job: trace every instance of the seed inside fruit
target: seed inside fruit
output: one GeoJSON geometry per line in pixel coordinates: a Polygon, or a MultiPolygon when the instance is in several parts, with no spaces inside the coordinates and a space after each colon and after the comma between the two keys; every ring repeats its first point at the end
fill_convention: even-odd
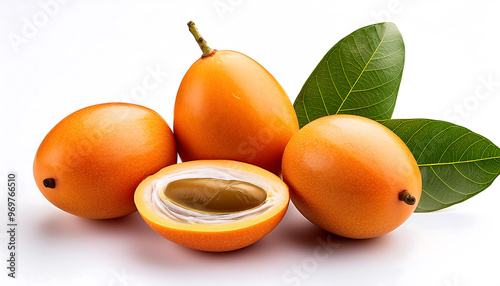
{"type": "Polygon", "coordinates": [[[201,212],[214,213],[228,213],[245,211],[256,207],[262,204],[267,198],[267,194],[265,190],[251,183],[235,180],[225,180],[213,178],[192,178],[188,179],[182,179],[170,182],[165,188],[164,195],[167,199],[180,206],[201,212]]]}
{"type": "Polygon", "coordinates": [[[240,170],[238,166],[246,164],[230,161],[223,166],[207,166],[197,162],[191,164],[182,163],[186,166],[194,165],[196,168],[178,168],[179,171],[168,173],[156,178],[148,184],[144,193],[148,193],[144,198],[148,206],[162,221],[166,220],[187,225],[214,225],[227,224],[259,217],[282,202],[283,198],[287,193],[276,187],[272,180],[268,180],[264,177],[251,172],[240,170]]]}

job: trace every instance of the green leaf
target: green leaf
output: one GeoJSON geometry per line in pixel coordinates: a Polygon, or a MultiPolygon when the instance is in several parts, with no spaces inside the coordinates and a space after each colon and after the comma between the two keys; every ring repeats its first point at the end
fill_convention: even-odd
{"type": "Polygon", "coordinates": [[[422,194],[421,199],[415,212],[430,212],[445,208],[466,200],[486,189],[500,173],[500,148],[493,144],[490,140],[463,127],[443,121],[427,119],[393,119],[378,121],[390,129],[404,141],[414,156],[420,168],[422,176],[422,194]]]}
{"type": "Polygon", "coordinates": [[[405,52],[403,39],[396,25],[392,23],[380,23],[361,28],[342,39],[330,49],[306,81],[294,103],[294,107],[301,127],[319,117],[336,114],[352,114],[367,117],[375,120],[391,118],[395,104],[404,66],[405,52]]]}

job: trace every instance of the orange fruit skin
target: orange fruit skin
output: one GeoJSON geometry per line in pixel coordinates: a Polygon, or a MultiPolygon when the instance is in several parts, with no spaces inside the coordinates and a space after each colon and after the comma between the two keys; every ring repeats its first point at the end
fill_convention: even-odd
{"type": "Polygon", "coordinates": [[[280,222],[286,214],[287,206],[275,215],[267,220],[258,223],[251,226],[234,230],[211,232],[190,231],[168,228],[160,224],[154,222],[143,216],[143,218],[153,230],[165,238],[171,241],[196,250],[211,252],[224,252],[231,251],[243,248],[253,244],[271,232],[280,222]]]}
{"type": "Polygon", "coordinates": [[[276,174],[280,174],[282,154],[287,143],[291,137],[299,128],[298,121],[292,105],[284,90],[272,75],[259,64],[249,57],[234,51],[222,50],[216,52],[210,56],[198,59],[188,70],[181,83],[177,94],[174,111],[174,132],[178,145],[180,158],[184,161],[203,159],[227,159],[250,163],[259,166],[276,174]]]}
{"type": "Polygon", "coordinates": [[[288,186],[278,177],[266,170],[256,166],[245,163],[227,160],[195,160],[165,167],[157,173],[146,178],[137,188],[135,195],[135,201],[138,210],[142,217],[153,230],[165,238],[178,244],[197,250],[211,252],[225,252],[240,249],[248,246],[256,242],[261,239],[273,230],[280,222],[283,218],[287,210],[289,202],[289,197],[288,186]],[[146,198],[150,196],[146,189],[153,184],[155,180],[176,171],[186,172],[195,168],[211,167],[210,166],[226,167],[251,173],[260,176],[272,184],[278,185],[284,190],[283,197],[274,209],[269,210],[265,213],[252,218],[248,218],[241,221],[212,225],[197,224],[193,225],[187,225],[173,222],[158,215],[148,204],[146,198]]]}
{"type": "Polygon", "coordinates": [[[344,237],[359,239],[378,237],[392,231],[404,222],[415,210],[421,195],[421,175],[417,164],[412,154],[401,139],[386,127],[370,119],[352,115],[333,115],[320,118],[308,124],[295,134],[286,147],[283,157],[283,178],[290,188],[292,201],[299,211],[313,223],[327,231],[344,237]],[[408,205],[399,199],[399,193],[406,190],[417,199],[415,205],[408,205]]]}
{"type": "Polygon", "coordinates": [[[105,103],[84,108],[71,114],[58,123],[44,138],[35,156],[33,170],[36,183],[45,198],[57,207],[67,212],[81,217],[93,219],[106,219],[120,217],[131,213],[136,210],[133,198],[135,188],[147,176],[168,165],[176,163],[177,158],[175,140],[171,129],[162,117],[152,110],[142,106],[124,103],[105,103]],[[55,189],[47,188],[43,185],[44,178],[54,178],[56,183],[55,189]]]}

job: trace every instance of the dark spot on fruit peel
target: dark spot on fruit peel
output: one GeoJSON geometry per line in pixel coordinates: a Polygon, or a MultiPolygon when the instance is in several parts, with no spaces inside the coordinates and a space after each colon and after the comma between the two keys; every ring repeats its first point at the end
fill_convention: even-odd
{"type": "Polygon", "coordinates": [[[55,180],[52,178],[47,178],[43,180],[43,185],[47,188],[51,188],[51,189],[55,188],[56,184],[55,185],[55,180]]]}

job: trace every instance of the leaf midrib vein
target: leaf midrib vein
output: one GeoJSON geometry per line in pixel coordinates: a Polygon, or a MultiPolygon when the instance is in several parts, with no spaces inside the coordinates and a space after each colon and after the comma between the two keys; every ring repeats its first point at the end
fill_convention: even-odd
{"type": "Polygon", "coordinates": [[[392,97],[388,96],[377,102],[372,104],[358,107],[349,109],[345,109],[341,110],[344,112],[349,111],[355,111],[369,108],[375,106],[384,102],[391,98],[392,97]]]}
{"type": "MultiPolygon", "coordinates": [[[[383,57],[372,58],[372,60],[378,60],[386,58],[391,56],[395,54],[404,49],[404,46],[401,47],[401,48],[389,54],[382,56],[383,57]]],[[[386,42],[387,44],[387,41],[386,42]]]]}
{"type": "Polygon", "coordinates": [[[389,84],[395,80],[399,79],[399,73],[398,76],[395,77],[377,86],[373,86],[369,88],[361,90],[352,90],[351,93],[364,92],[366,92],[374,90],[380,88],[389,84]]]}
{"type": "Polygon", "coordinates": [[[404,58],[402,58],[402,59],[398,61],[391,65],[382,67],[383,68],[379,68],[373,69],[365,70],[365,72],[372,72],[384,70],[398,66],[402,63],[404,63],[404,58]]]}
{"type": "Polygon", "coordinates": [[[491,157],[476,159],[463,161],[459,161],[440,163],[434,163],[422,164],[418,164],[419,167],[438,166],[443,165],[459,164],[475,162],[483,161],[488,160],[492,160],[499,159],[500,157],[500,156],[494,156],[496,157],[491,157]]]}
{"type": "MultiPolygon", "coordinates": [[[[337,111],[335,114],[338,114],[342,108],[343,105],[351,93],[354,87],[363,74],[366,68],[369,64],[371,61],[373,57],[377,52],[381,45],[384,41],[385,37],[387,33],[387,30],[385,30],[384,34],[380,42],[368,61],[367,62],[363,69],[354,83],[351,87],[349,91],[342,102],[337,111]]],[[[342,61],[341,54],[339,50],[340,57],[340,61],[343,69],[344,69],[342,61]]],[[[347,80],[348,80],[346,75],[344,70],[344,75],[345,75],[347,80]]]]}

